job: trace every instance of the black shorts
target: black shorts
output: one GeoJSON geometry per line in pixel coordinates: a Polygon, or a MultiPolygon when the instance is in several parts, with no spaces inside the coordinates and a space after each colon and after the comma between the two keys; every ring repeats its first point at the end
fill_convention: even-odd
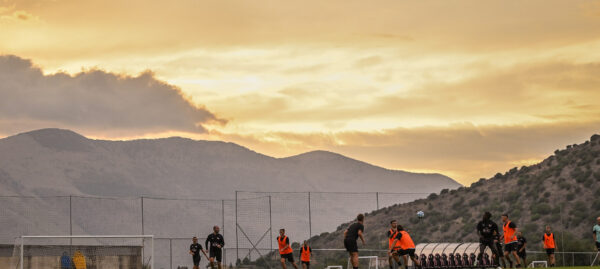
{"type": "Polygon", "coordinates": [[[512,252],[517,251],[518,244],[516,243],[518,242],[513,242],[505,244],[504,248],[505,252],[512,252]]]}
{"type": "Polygon", "coordinates": [[[344,246],[348,252],[358,252],[358,248],[357,241],[352,239],[344,239],[344,246]]]}
{"type": "Polygon", "coordinates": [[[596,246],[598,251],[600,251],[600,242],[595,242],[596,246]]]}
{"type": "Polygon", "coordinates": [[[310,265],[310,261],[302,261],[301,263],[306,265],[310,265]]]}
{"type": "Polygon", "coordinates": [[[555,249],[553,248],[547,248],[546,250],[545,248],[547,255],[551,255],[554,254],[555,249]]]}
{"type": "Polygon", "coordinates": [[[200,260],[201,260],[201,256],[199,255],[193,255],[193,262],[194,266],[199,266],[200,260]]]}
{"type": "Polygon", "coordinates": [[[400,249],[398,252],[399,255],[401,256],[408,255],[412,258],[416,257],[415,256],[415,249],[400,249]]]}
{"type": "Polygon", "coordinates": [[[284,259],[292,263],[294,262],[294,258],[293,253],[289,253],[287,254],[279,254],[281,255],[281,259],[284,259]]]}
{"type": "Polygon", "coordinates": [[[501,250],[503,249],[501,244],[499,243],[497,243],[496,246],[496,248],[498,252],[498,257],[502,258],[503,256],[504,258],[504,252],[501,250]]]}
{"type": "Polygon", "coordinates": [[[210,248],[209,255],[210,258],[215,258],[216,261],[220,263],[222,260],[222,249],[214,247],[212,248],[210,248]]]}
{"type": "Polygon", "coordinates": [[[521,258],[526,258],[527,254],[526,256],[526,251],[522,251],[524,252],[517,252],[518,256],[521,258]]]}

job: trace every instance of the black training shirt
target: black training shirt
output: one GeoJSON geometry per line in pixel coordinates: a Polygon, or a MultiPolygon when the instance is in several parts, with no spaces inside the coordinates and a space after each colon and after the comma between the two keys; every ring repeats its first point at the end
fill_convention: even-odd
{"type": "Polygon", "coordinates": [[[359,236],[358,237],[358,232],[359,230],[364,232],[364,225],[357,222],[352,224],[351,224],[347,230],[346,238],[350,239],[357,240],[359,236]]]}
{"type": "Polygon", "coordinates": [[[200,250],[202,250],[203,249],[201,244],[197,243],[192,243],[190,246],[190,250],[193,254],[195,256],[199,256],[200,254],[200,250]]]}
{"type": "Polygon", "coordinates": [[[520,250],[527,241],[525,237],[518,237],[518,251],[520,251],[520,250]]]}
{"type": "Polygon", "coordinates": [[[207,236],[205,243],[206,249],[217,248],[217,245],[220,245],[222,248],[225,244],[223,236],[221,234],[217,234],[211,233],[211,234],[207,236]]]}
{"type": "Polygon", "coordinates": [[[488,239],[493,239],[494,237],[494,232],[496,232],[496,235],[499,234],[498,227],[496,223],[490,220],[486,220],[488,221],[480,221],[477,225],[477,229],[483,238],[488,239]]]}

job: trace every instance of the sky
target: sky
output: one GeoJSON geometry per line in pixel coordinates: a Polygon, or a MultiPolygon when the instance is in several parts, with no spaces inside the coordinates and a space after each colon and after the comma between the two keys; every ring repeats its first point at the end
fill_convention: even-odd
{"type": "Polygon", "coordinates": [[[230,141],[274,157],[284,157],[314,150],[329,150],[385,168],[446,174],[465,185],[511,168],[536,163],[568,144],[582,143],[600,129],[600,1],[582,0],[481,1],[477,0],[437,1],[305,1],[119,0],[0,0],[0,137],[47,127],[66,128],[97,139],[129,139],[173,136],[230,141]]]}

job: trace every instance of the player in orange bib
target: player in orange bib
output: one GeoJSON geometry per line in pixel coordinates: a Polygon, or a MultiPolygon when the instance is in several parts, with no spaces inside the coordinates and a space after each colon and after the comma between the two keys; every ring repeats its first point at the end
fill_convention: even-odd
{"type": "Polygon", "coordinates": [[[302,246],[300,249],[300,258],[303,269],[310,269],[310,262],[312,254],[312,250],[308,244],[308,242],[306,241],[304,241],[302,246]]]}
{"type": "Polygon", "coordinates": [[[505,252],[505,256],[510,265],[508,266],[512,268],[512,261],[510,257],[510,253],[515,259],[516,263],[516,267],[521,267],[520,259],[517,253],[518,244],[517,233],[517,228],[516,224],[508,219],[508,214],[502,214],[503,229],[504,243],[505,252]]]}
{"type": "Polygon", "coordinates": [[[293,254],[293,250],[291,247],[289,238],[285,235],[285,229],[280,229],[280,236],[277,237],[279,251],[281,258],[281,264],[283,269],[286,269],[286,260],[290,262],[293,266],[295,269],[299,269],[298,268],[294,260],[293,254]]]}
{"type": "Polygon", "coordinates": [[[548,262],[552,268],[553,267],[555,266],[555,257],[554,253],[556,249],[556,246],[554,234],[551,232],[551,228],[550,226],[546,226],[546,231],[543,236],[543,246],[548,256],[548,262]]]}
{"type": "Polygon", "coordinates": [[[393,219],[390,223],[391,227],[390,228],[387,232],[386,234],[388,238],[388,245],[389,253],[388,251],[389,263],[389,267],[393,269],[393,259],[398,265],[398,267],[401,267],[402,263],[400,262],[400,258],[398,255],[398,253],[400,249],[400,243],[399,241],[394,244],[396,245],[392,245],[392,244],[394,240],[397,236],[399,232],[397,229],[397,221],[393,219]]]}
{"type": "Polygon", "coordinates": [[[420,267],[420,263],[415,254],[415,245],[411,237],[407,231],[405,231],[401,225],[397,225],[398,234],[394,240],[393,239],[392,245],[395,245],[398,241],[400,244],[400,249],[398,255],[402,256],[405,265],[407,265],[407,255],[409,255],[415,266],[420,267]]]}

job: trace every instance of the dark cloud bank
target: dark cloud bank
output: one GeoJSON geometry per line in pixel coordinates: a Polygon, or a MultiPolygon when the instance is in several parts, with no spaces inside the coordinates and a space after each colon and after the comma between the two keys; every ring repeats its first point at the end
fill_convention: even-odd
{"type": "Polygon", "coordinates": [[[90,70],[71,75],[63,73],[44,75],[39,67],[34,66],[31,61],[12,55],[2,55],[0,61],[0,130],[7,133],[23,131],[35,128],[62,127],[96,131],[104,130],[109,128],[125,135],[166,131],[177,131],[199,133],[207,132],[203,125],[210,122],[225,123],[208,110],[191,103],[178,88],[156,79],[151,72],[145,72],[135,77],[106,72],[101,70],[90,70]]]}

